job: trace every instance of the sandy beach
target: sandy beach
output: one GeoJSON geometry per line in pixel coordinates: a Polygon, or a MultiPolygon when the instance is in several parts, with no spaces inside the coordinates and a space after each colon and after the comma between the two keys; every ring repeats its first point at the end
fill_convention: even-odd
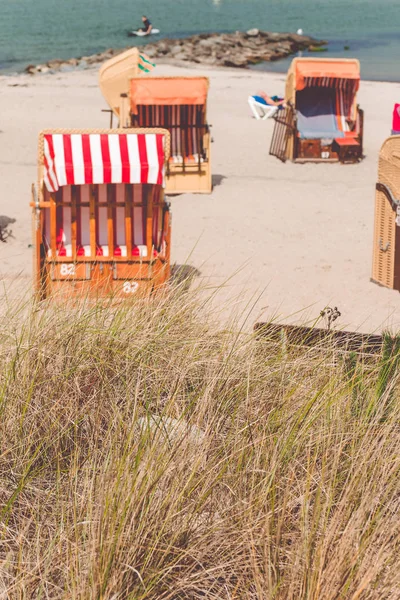
{"type": "MultiPolygon", "coordinates": [[[[268,154],[274,121],[257,121],[252,118],[247,103],[247,96],[261,88],[271,94],[283,94],[286,76],[241,70],[195,69],[159,64],[154,74],[165,75],[201,73],[210,77],[210,89],[208,113],[213,135],[212,156],[214,190],[211,195],[183,195],[171,197],[173,219],[172,261],[180,265],[187,263],[199,271],[199,282],[214,285],[225,285],[218,297],[221,301],[227,296],[238,299],[241,310],[251,298],[256,299],[250,320],[274,318],[294,322],[305,322],[316,318],[326,305],[337,306],[342,314],[338,326],[366,332],[400,328],[400,295],[396,292],[381,288],[370,282],[375,188],[379,148],[390,132],[393,104],[400,99],[400,84],[362,82],[358,100],[365,113],[364,160],[358,165],[320,164],[283,164],[268,154]]],[[[100,111],[107,108],[97,84],[98,67],[84,71],[35,76],[21,75],[0,78],[0,174],[1,182],[0,213],[18,219],[13,228],[14,238],[0,245],[1,259],[0,277],[8,290],[11,283],[15,293],[27,292],[31,287],[32,248],[31,243],[30,185],[36,178],[37,142],[38,132],[44,128],[91,128],[108,127],[109,115],[100,111]]]]}

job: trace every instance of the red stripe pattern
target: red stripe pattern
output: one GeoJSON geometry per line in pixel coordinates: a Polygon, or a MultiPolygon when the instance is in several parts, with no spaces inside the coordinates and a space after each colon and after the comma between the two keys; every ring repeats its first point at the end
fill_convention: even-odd
{"type": "Polygon", "coordinates": [[[357,91],[359,87],[359,80],[331,77],[305,77],[305,87],[317,87],[332,88],[336,89],[343,103],[342,112],[338,113],[347,117],[351,116],[352,109],[357,91]]]}
{"type": "Polygon", "coordinates": [[[164,150],[165,138],[163,134],[148,133],[138,134],[122,133],[90,134],[69,133],[71,134],[44,134],[44,152],[43,161],[45,186],[49,192],[56,192],[61,186],[72,185],[113,183],[154,184],[165,186],[165,154],[164,150]]]}

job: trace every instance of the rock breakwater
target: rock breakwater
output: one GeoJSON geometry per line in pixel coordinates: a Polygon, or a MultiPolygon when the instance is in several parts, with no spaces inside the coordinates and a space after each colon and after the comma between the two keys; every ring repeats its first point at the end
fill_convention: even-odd
{"type": "Polygon", "coordinates": [[[195,35],[185,39],[177,40],[164,39],[147,45],[145,50],[148,56],[155,59],[160,58],[172,58],[176,60],[203,64],[213,66],[221,66],[243,68],[265,61],[275,61],[293,54],[301,50],[323,47],[327,43],[307,36],[287,33],[273,33],[260,31],[255,28],[244,33],[238,32],[231,34],[205,34],[195,35]]]}
{"type": "MultiPolygon", "coordinates": [[[[306,36],[293,33],[273,33],[252,29],[246,32],[214,34],[200,34],[181,39],[164,39],[139,47],[152,59],[167,59],[181,62],[203,64],[207,66],[218,66],[244,68],[262,62],[276,61],[296,53],[302,50],[316,50],[325,46],[326,42],[306,36]]],[[[41,65],[28,65],[24,71],[30,74],[48,73],[78,69],[83,69],[102,62],[124,51],[125,49],[110,49],[97,54],[67,60],[55,59],[41,65]]]]}

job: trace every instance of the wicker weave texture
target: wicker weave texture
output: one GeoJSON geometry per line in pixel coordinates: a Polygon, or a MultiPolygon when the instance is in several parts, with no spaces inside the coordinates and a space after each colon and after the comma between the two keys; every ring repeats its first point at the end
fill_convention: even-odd
{"type": "MultiPolygon", "coordinates": [[[[375,204],[375,217],[373,247],[373,257],[372,276],[373,280],[388,288],[395,288],[395,279],[400,276],[396,271],[397,258],[400,251],[396,246],[397,235],[396,208],[383,191],[378,189],[376,193],[375,204]]],[[[400,137],[392,136],[385,141],[382,147],[379,158],[378,179],[379,183],[387,186],[395,200],[400,200],[400,137]]]]}

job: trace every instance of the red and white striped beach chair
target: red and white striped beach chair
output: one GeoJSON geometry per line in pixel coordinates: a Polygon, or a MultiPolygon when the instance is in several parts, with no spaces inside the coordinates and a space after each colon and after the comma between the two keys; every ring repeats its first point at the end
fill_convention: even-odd
{"type": "Polygon", "coordinates": [[[44,298],[58,291],[69,295],[78,293],[130,295],[138,290],[147,293],[163,284],[168,279],[170,270],[170,230],[169,209],[164,197],[166,161],[169,157],[170,137],[168,131],[161,129],[125,129],[92,131],[43,131],[39,139],[39,186],[33,202],[35,233],[35,288],[44,298]]]}

